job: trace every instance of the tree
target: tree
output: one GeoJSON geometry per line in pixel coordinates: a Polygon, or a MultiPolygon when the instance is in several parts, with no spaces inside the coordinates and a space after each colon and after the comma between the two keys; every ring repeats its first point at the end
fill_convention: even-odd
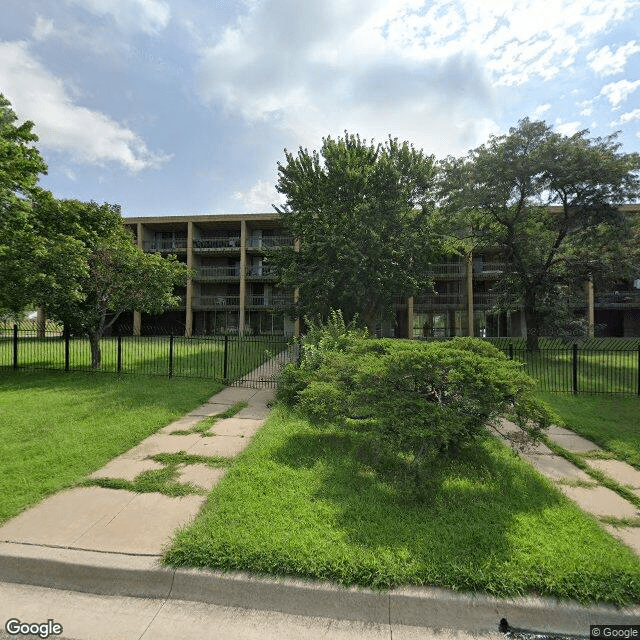
{"type": "Polygon", "coordinates": [[[428,289],[431,282],[426,275],[426,266],[433,255],[434,239],[429,226],[435,170],[434,158],[390,137],[385,144],[371,144],[345,132],[345,138],[325,138],[319,153],[300,148],[296,156],[285,150],[286,164],[278,163],[279,178],[276,189],[286,196],[286,204],[275,209],[281,216],[283,226],[299,244],[298,249],[285,248],[272,252],[268,259],[280,270],[280,286],[299,289],[299,301],[293,311],[295,315],[326,318],[332,308],[341,309],[346,319],[351,320],[357,313],[372,331],[376,321],[392,317],[394,296],[408,297],[428,289]]]}
{"type": "MultiPolygon", "coordinates": [[[[175,256],[164,258],[159,254],[146,254],[133,243],[131,236],[123,226],[119,207],[115,205],[90,203],[69,200],[50,203],[39,219],[42,226],[47,229],[51,238],[57,234],[72,235],[76,243],[76,256],[81,258],[73,272],[68,273],[63,286],[50,287],[41,286],[38,292],[41,304],[46,307],[48,315],[63,322],[70,331],[88,336],[90,340],[93,368],[99,368],[101,359],[100,338],[124,311],[137,311],[156,314],[179,304],[179,298],[173,294],[174,287],[186,283],[189,272],[185,264],[178,262],[175,256]]],[[[61,263],[54,261],[55,266],[59,267],[61,263]]]]}
{"type": "Polygon", "coordinates": [[[446,221],[452,232],[469,237],[475,249],[498,249],[509,265],[496,287],[502,309],[522,308],[526,317],[528,349],[538,349],[538,337],[570,316],[570,293],[578,291],[581,284],[590,278],[602,287],[615,275],[619,278],[640,265],[637,243],[632,241],[638,222],[619,207],[638,198],[640,158],[637,154],[622,154],[616,134],[603,138],[588,139],[586,129],[568,137],[556,133],[543,122],[533,122],[525,118],[506,135],[491,137],[489,141],[460,159],[450,158],[441,163],[440,195],[446,221]]]}
{"type": "Polygon", "coordinates": [[[34,144],[38,138],[32,131],[34,124],[28,121],[18,126],[18,118],[11,108],[10,102],[0,93],[0,312],[19,313],[27,304],[32,283],[36,274],[32,257],[43,252],[43,240],[35,233],[33,225],[33,206],[44,193],[38,186],[39,175],[47,173],[47,167],[34,144]]]}

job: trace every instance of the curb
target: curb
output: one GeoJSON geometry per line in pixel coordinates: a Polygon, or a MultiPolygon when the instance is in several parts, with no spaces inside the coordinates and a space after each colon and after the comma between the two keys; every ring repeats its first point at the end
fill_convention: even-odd
{"type": "Polygon", "coordinates": [[[527,597],[502,600],[491,596],[459,593],[438,588],[406,587],[380,592],[352,587],[344,588],[328,583],[289,578],[277,579],[263,578],[244,573],[231,573],[202,569],[176,569],[160,566],[160,556],[140,556],[2,542],[0,546],[0,581],[97,594],[193,601],[224,606],[273,611],[289,614],[322,617],[371,623],[454,629],[474,633],[496,632],[503,617],[513,629],[588,637],[591,624],[637,624],[640,619],[640,605],[621,609],[607,605],[587,607],[571,602],[548,598],[527,597]]]}

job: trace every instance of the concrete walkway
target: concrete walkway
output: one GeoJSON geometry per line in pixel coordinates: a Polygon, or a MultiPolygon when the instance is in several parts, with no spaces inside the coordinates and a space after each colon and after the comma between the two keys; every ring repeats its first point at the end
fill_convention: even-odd
{"type": "MultiPolygon", "coordinates": [[[[597,518],[610,517],[621,519],[633,519],[640,518],[640,509],[617,493],[601,485],[589,475],[564,458],[556,454],[542,442],[521,452],[521,456],[531,464],[543,475],[552,480],[561,491],[582,509],[597,518]]],[[[628,488],[640,498],[640,471],[625,462],[585,457],[585,461],[589,466],[628,488]]],[[[570,452],[578,455],[592,452],[601,451],[600,447],[569,430],[552,425],[546,433],[552,441],[570,452]]],[[[640,527],[618,526],[602,523],[603,527],[612,535],[631,548],[636,554],[640,555],[640,527]]],[[[512,423],[503,419],[494,431],[505,443],[511,444],[513,436],[520,433],[520,429],[512,423]]]]}
{"type": "MultiPolygon", "coordinates": [[[[503,617],[513,628],[588,636],[589,624],[628,624],[640,620],[640,606],[620,610],[610,606],[584,607],[574,603],[534,597],[501,600],[483,595],[464,594],[433,588],[401,588],[384,592],[341,588],[330,584],[292,579],[262,579],[248,574],[162,567],[160,559],[175,530],[191,521],[198,513],[209,491],[226,472],[203,464],[179,465],[180,480],[202,488],[202,493],[174,499],[159,493],[141,493],[97,487],[75,488],[53,495],[0,527],[0,582],[123,598],[144,598],[154,618],[161,610],[186,619],[177,609],[188,611],[191,603],[274,612],[288,615],[356,621],[368,625],[381,625],[383,637],[393,625],[405,628],[406,635],[393,631],[393,637],[414,637],[408,627],[457,629],[472,633],[494,633],[503,617]]],[[[133,479],[141,472],[162,467],[147,457],[160,453],[184,452],[206,456],[234,456],[243,451],[267,417],[274,390],[228,387],[191,413],[172,423],[94,473],[93,477],[133,479]],[[249,405],[234,416],[215,422],[211,437],[195,433],[179,435],[174,431],[188,431],[206,417],[219,414],[241,400],[249,405]]],[[[559,485],[564,491],[588,510],[635,518],[637,510],[614,494],[605,496],[602,491],[559,485]],[[580,496],[589,491],[590,501],[580,496]]],[[[542,472],[555,480],[589,478],[541,445],[525,455],[542,472]]],[[[593,460],[595,464],[640,487],[637,476],[624,466],[593,460]]],[[[552,434],[578,451],[595,446],[558,429],[552,434]]],[[[98,638],[148,638],[148,634],[114,636],[103,624],[98,638]]],[[[514,426],[503,421],[498,434],[506,439],[514,426]]],[[[7,619],[18,614],[0,606],[0,615],[7,619]]],[[[216,635],[167,635],[171,637],[228,637],[216,635]]],[[[633,537],[635,530],[615,533],[633,537]]],[[[56,617],[50,608],[44,619],[56,617]]],[[[206,613],[207,624],[214,624],[206,613]]]]}

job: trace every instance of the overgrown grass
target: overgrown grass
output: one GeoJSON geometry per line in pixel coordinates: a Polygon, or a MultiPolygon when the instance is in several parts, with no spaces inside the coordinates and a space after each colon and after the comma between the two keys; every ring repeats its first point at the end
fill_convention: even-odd
{"type": "Polygon", "coordinates": [[[640,397],[621,397],[602,395],[565,395],[545,393],[539,393],[540,397],[548,403],[563,420],[568,428],[588,439],[614,454],[616,458],[628,462],[640,470],[640,397]]]}
{"type": "Polygon", "coordinates": [[[179,497],[192,494],[206,495],[207,490],[188,482],[179,482],[179,465],[185,465],[203,463],[215,468],[226,467],[231,463],[231,459],[218,456],[211,457],[190,455],[183,451],[173,454],[159,454],[150,458],[164,465],[162,468],[143,471],[135,477],[133,481],[120,478],[111,478],[107,477],[86,479],[80,482],[79,486],[97,486],[115,489],[123,489],[139,493],[161,493],[170,497],[179,497]]]}
{"type": "Polygon", "coordinates": [[[143,377],[133,379],[89,374],[31,371],[2,371],[0,377],[0,522],[7,520],[45,496],[73,484],[104,465],[112,458],[128,450],[146,437],[204,402],[223,387],[219,384],[205,380],[173,380],[143,377]]]}
{"type": "MultiPolygon", "coordinates": [[[[225,342],[223,338],[201,337],[175,337],[173,341],[172,376],[177,377],[204,377],[223,379],[225,372],[225,342]]],[[[168,376],[170,364],[170,337],[141,337],[127,336],[120,339],[120,369],[122,373],[168,376]]],[[[287,346],[287,338],[278,336],[250,336],[241,338],[235,337],[227,339],[227,379],[236,380],[262,364],[287,346]]],[[[18,365],[22,368],[62,370],[65,366],[65,341],[60,335],[45,338],[21,337],[18,343],[18,365]]],[[[91,354],[88,338],[71,338],[69,345],[69,364],[71,371],[91,370],[91,354]]],[[[118,341],[116,337],[101,339],[101,359],[100,372],[118,372],[118,341]]],[[[0,367],[13,366],[13,340],[9,337],[0,337],[0,367]]]]}
{"type": "Polygon", "coordinates": [[[465,449],[457,460],[439,459],[430,469],[430,476],[419,498],[401,488],[401,461],[386,460],[383,465],[357,430],[315,426],[279,405],[249,446],[210,495],[203,511],[193,524],[178,532],[164,560],[168,565],[204,567],[330,580],[345,585],[384,588],[400,585],[432,585],[463,591],[481,591],[504,597],[533,593],[590,602],[612,602],[622,605],[640,601],[640,562],[631,551],[607,535],[594,519],[584,514],[552,485],[498,441],[487,436],[477,447],[465,449]]]}
{"type": "Polygon", "coordinates": [[[223,412],[203,419],[190,429],[183,429],[175,430],[170,433],[173,435],[188,435],[194,433],[199,433],[204,437],[215,435],[211,431],[211,429],[217,421],[231,417],[235,415],[240,411],[248,406],[248,402],[242,401],[236,403],[223,412]]]}

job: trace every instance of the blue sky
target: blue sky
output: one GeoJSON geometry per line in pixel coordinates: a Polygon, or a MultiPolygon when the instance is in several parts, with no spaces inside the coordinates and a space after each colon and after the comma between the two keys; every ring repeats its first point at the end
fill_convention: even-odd
{"type": "Polygon", "coordinates": [[[440,158],[462,154],[486,141],[489,135],[504,133],[521,118],[543,119],[565,135],[587,128],[595,138],[620,130],[623,151],[640,151],[640,0],[456,0],[452,1],[384,0],[123,0],[4,0],[0,40],[0,90],[11,102],[20,119],[32,119],[49,171],[41,183],[59,197],[121,204],[124,216],[266,212],[281,200],[275,189],[278,161],[284,161],[284,149],[319,148],[324,135],[340,136],[345,131],[382,142],[390,134],[440,158]]]}

